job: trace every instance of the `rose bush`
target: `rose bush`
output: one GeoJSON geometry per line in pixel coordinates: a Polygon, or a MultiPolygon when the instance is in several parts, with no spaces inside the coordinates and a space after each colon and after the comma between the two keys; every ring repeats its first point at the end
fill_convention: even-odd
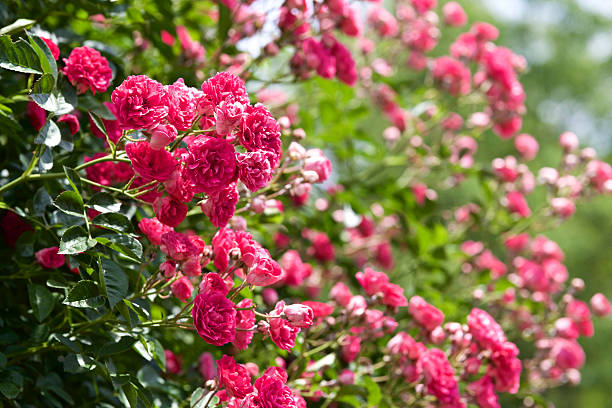
{"type": "Polygon", "coordinates": [[[424,406],[456,407],[545,406],[544,390],[579,381],[585,356],[578,339],[594,335],[591,312],[601,318],[611,313],[605,294],[583,297],[585,283],[566,269],[562,248],[542,233],[573,215],[579,202],[612,192],[612,168],[568,131],[559,138],[559,162],[539,169],[527,164],[539,155],[538,139],[521,128],[526,99],[519,75],[527,69],[525,58],[495,43],[499,31],[489,23],[473,22],[457,2],[438,4],[436,0],[398,0],[387,9],[377,2],[285,1],[269,14],[260,2],[218,2],[115,2],[55,4],[41,8],[8,5],[0,41],[3,165],[0,189],[4,263],[1,270],[0,394],[14,406],[114,406],[267,407],[424,406]],[[491,139],[510,147],[504,158],[478,154],[479,143],[491,139]]]}

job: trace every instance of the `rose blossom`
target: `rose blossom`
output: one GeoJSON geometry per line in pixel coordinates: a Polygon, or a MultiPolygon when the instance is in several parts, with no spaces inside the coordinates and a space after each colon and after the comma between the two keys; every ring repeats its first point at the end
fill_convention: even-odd
{"type": "Polygon", "coordinates": [[[158,150],[162,149],[177,138],[177,131],[175,127],[170,124],[158,124],[149,130],[151,134],[150,143],[150,147],[154,150],[158,150]]]}
{"type": "Polygon", "coordinates": [[[228,395],[241,399],[253,391],[250,375],[244,365],[236,363],[233,357],[225,355],[217,362],[217,368],[219,383],[219,387],[224,388],[228,395]]]}
{"type": "Polygon", "coordinates": [[[193,287],[191,283],[187,277],[183,276],[171,283],[171,288],[173,295],[183,302],[187,302],[192,295],[193,287]]]}
{"type": "Polygon", "coordinates": [[[324,154],[321,149],[309,149],[306,153],[306,157],[304,161],[304,170],[308,171],[312,171],[317,172],[318,178],[317,182],[323,182],[327,180],[332,170],[332,165],[330,161],[324,154]]]}
{"type": "MultiPolygon", "coordinates": [[[[256,323],[256,318],[253,310],[237,310],[236,325],[237,331],[233,343],[235,347],[241,350],[245,350],[251,342],[254,332],[249,330],[254,327],[256,323]],[[244,330],[237,330],[242,329],[244,330]]],[[[236,306],[237,309],[242,309],[251,308],[254,306],[251,299],[242,299],[236,306]]]]}
{"type": "Polygon", "coordinates": [[[185,85],[183,79],[179,78],[175,83],[166,87],[168,98],[168,121],[178,130],[185,131],[191,128],[196,115],[196,100],[195,96],[198,91],[185,85]]]}
{"type": "Polygon", "coordinates": [[[467,16],[465,12],[459,3],[453,1],[445,4],[442,11],[444,18],[445,23],[450,26],[459,27],[465,25],[467,21],[467,16]]]}
{"type": "Polygon", "coordinates": [[[191,143],[189,147],[189,153],[185,159],[186,176],[190,179],[195,192],[200,193],[204,192],[208,194],[218,192],[226,188],[237,179],[237,171],[234,147],[229,142],[224,139],[205,135],[198,135],[191,143]]]}
{"type": "Polygon", "coordinates": [[[46,117],[47,115],[46,110],[39,106],[36,102],[32,101],[28,101],[26,108],[26,113],[30,122],[32,126],[36,131],[40,131],[44,126],[46,122],[46,117]]]}
{"type": "Polygon", "coordinates": [[[444,315],[440,310],[429,304],[420,296],[413,296],[409,302],[409,312],[417,323],[429,331],[442,324],[444,320],[444,315]]]}
{"type": "Polygon", "coordinates": [[[474,307],[471,311],[467,319],[468,326],[473,337],[477,341],[485,348],[492,349],[503,344],[507,340],[501,326],[485,311],[474,307]]]}
{"type": "Polygon", "coordinates": [[[201,210],[210,220],[212,224],[218,227],[225,227],[233,216],[239,199],[239,195],[234,182],[225,189],[209,194],[209,198],[201,204],[201,210]]]}
{"type": "Polygon", "coordinates": [[[173,231],[165,232],[161,237],[161,244],[160,248],[162,252],[177,261],[181,262],[199,254],[199,250],[185,234],[173,231]]]}
{"type": "MultiPolygon", "coordinates": [[[[278,347],[284,350],[291,350],[295,345],[295,341],[300,329],[294,326],[284,319],[279,317],[280,318],[269,318],[269,331],[271,339],[278,347]]],[[[284,306],[284,302],[279,300],[272,314],[276,315],[280,315],[284,306]]]]}
{"type": "Polygon", "coordinates": [[[255,381],[256,394],[253,398],[254,405],[247,405],[249,406],[263,408],[298,408],[295,397],[289,387],[285,384],[287,380],[287,374],[282,369],[275,367],[271,367],[266,370],[262,376],[255,381]]]}
{"type": "Polygon", "coordinates": [[[240,179],[251,192],[254,192],[266,186],[272,178],[275,167],[276,157],[273,153],[265,151],[256,151],[254,152],[249,152],[244,154],[240,153],[237,155],[238,175],[240,179]]]}
{"type": "Polygon", "coordinates": [[[135,172],[144,179],[149,180],[156,180],[162,182],[168,180],[177,167],[177,163],[169,152],[163,149],[154,150],[148,142],[144,141],[132,143],[126,144],[125,149],[127,154],[130,159],[135,172]]]}
{"type": "Polygon", "coordinates": [[[178,356],[177,356],[170,350],[166,349],[164,351],[166,362],[166,371],[167,373],[176,375],[176,374],[180,373],[181,369],[181,362],[178,356]]]}
{"type": "Polygon", "coordinates": [[[417,363],[418,370],[423,372],[428,393],[435,396],[441,403],[451,406],[459,407],[463,406],[460,402],[459,388],[455,378],[453,369],[443,351],[439,349],[430,349],[421,355],[417,363]]]}
{"type": "Polygon", "coordinates": [[[312,309],[308,306],[301,304],[292,304],[284,307],[283,312],[286,317],[291,324],[296,327],[302,328],[306,328],[312,326],[313,322],[314,314],[312,309]]]}
{"type": "Polygon", "coordinates": [[[73,136],[79,131],[80,127],[80,125],[77,116],[76,116],[72,114],[67,114],[60,116],[57,120],[58,123],[65,123],[69,128],[70,132],[73,136]]]}
{"type": "Polygon", "coordinates": [[[590,299],[590,304],[594,314],[601,317],[604,317],[608,315],[612,312],[610,303],[606,297],[601,293],[597,293],[590,299]]]}
{"type": "Polygon", "coordinates": [[[520,385],[520,375],[522,368],[521,361],[517,358],[519,351],[515,344],[510,342],[506,342],[494,349],[491,355],[491,364],[487,372],[494,380],[496,390],[502,392],[516,393],[520,385]]]}
{"type": "Polygon", "coordinates": [[[210,352],[203,352],[198,359],[198,370],[203,380],[206,381],[213,379],[217,376],[217,371],[216,364],[214,358],[210,352]]]}
{"type": "Polygon", "coordinates": [[[531,215],[531,211],[529,207],[527,202],[524,197],[520,192],[516,191],[511,191],[506,195],[507,207],[510,212],[518,214],[522,217],[528,217],[531,215]]]}
{"type": "Polygon", "coordinates": [[[153,245],[161,245],[161,239],[162,235],[168,232],[173,230],[173,228],[161,223],[157,218],[153,217],[153,218],[142,218],[138,224],[139,230],[145,235],[153,245]]]}
{"type": "Polygon", "coordinates": [[[56,43],[50,39],[44,37],[40,37],[45,43],[48,47],[53,57],[56,61],[58,60],[60,55],[60,51],[56,43]]]}
{"type": "Polygon", "coordinates": [[[345,362],[349,363],[355,360],[361,349],[361,338],[357,336],[352,335],[348,335],[344,340],[341,351],[342,357],[345,362]]]}
{"type": "Polygon", "coordinates": [[[192,311],[193,323],[199,335],[208,343],[213,345],[220,346],[233,341],[235,336],[236,320],[236,312],[234,303],[218,292],[198,294],[195,298],[192,311]]]}
{"type": "Polygon", "coordinates": [[[156,199],[153,205],[157,219],[161,222],[171,227],[175,227],[181,223],[185,219],[188,209],[188,207],[183,203],[171,197],[166,196],[156,199]]]}
{"type": "Polygon", "coordinates": [[[50,269],[56,269],[64,265],[65,259],[64,254],[58,254],[59,247],[50,247],[39,250],[35,253],[35,257],[37,261],[43,268],[50,269]]]}
{"type": "Polygon", "coordinates": [[[234,74],[227,72],[220,72],[202,84],[201,88],[204,95],[203,101],[199,102],[198,110],[210,116],[213,112],[215,107],[219,106],[223,102],[240,102],[244,104],[248,104],[249,100],[243,80],[234,74]]]}
{"type": "Polygon", "coordinates": [[[264,150],[271,152],[275,155],[276,159],[274,163],[276,164],[281,151],[280,127],[274,118],[262,104],[255,104],[257,105],[247,107],[240,123],[237,135],[239,142],[245,147],[247,151],[264,150]]]}
{"type": "Polygon", "coordinates": [[[282,279],[282,270],[276,261],[272,259],[269,253],[266,249],[262,248],[261,247],[256,264],[251,268],[247,275],[246,281],[251,284],[257,286],[265,286],[273,284],[282,279]]]}
{"type": "Polygon", "coordinates": [[[528,134],[524,133],[518,135],[514,140],[514,144],[516,149],[521,155],[526,160],[531,160],[536,157],[539,150],[539,145],[535,138],[528,134]]]}
{"type": "Polygon", "coordinates": [[[109,85],[113,75],[107,59],[100,54],[97,50],[85,46],[79,47],[72,50],[68,58],[63,59],[65,66],[62,72],[77,89],[77,93],[84,93],[90,88],[93,94],[97,92],[105,92],[109,85]]]}
{"type": "Polygon", "coordinates": [[[124,80],[122,84],[113,91],[111,99],[116,109],[116,116],[122,129],[137,129],[150,128],[161,122],[168,115],[168,95],[166,90],[162,84],[144,75],[139,75],[135,76],[130,76],[124,80]]]}
{"type": "Polygon", "coordinates": [[[472,383],[468,385],[468,390],[475,396],[477,404],[481,408],[498,408],[500,407],[497,396],[495,393],[492,378],[486,375],[479,380],[472,383]]]}

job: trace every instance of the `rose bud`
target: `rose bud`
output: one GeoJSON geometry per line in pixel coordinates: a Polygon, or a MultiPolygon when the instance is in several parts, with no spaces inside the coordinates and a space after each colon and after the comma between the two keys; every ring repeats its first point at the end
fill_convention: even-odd
{"type": "Polygon", "coordinates": [[[312,309],[308,306],[300,304],[295,304],[291,305],[285,306],[283,312],[291,324],[296,327],[305,328],[310,327],[313,323],[314,314],[312,309]]]}

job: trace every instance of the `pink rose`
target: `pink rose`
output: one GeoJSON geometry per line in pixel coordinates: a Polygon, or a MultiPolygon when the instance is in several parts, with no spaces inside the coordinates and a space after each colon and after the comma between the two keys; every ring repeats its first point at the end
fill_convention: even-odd
{"type": "Polygon", "coordinates": [[[529,207],[527,202],[524,197],[520,192],[516,191],[511,191],[506,195],[507,207],[510,212],[518,214],[522,217],[527,217],[531,215],[531,211],[529,207]]]}
{"type": "Polygon", "coordinates": [[[445,24],[455,27],[459,27],[465,25],[467,22],[467,16],[465,12],[461,6],[458,2],[452,1],[444,5],[442,12],[444,19],[445,24]]]}
{"type": "Polygon", "coordinates": [[[58,254],[59,247],[50,247],[39,250],[35,254],[36,260],[43,268],[50,269],[56,269],[64,265],[65,259],[64,254],[58,254]]]}
{"type": "Polygon", "coordinates": [[[601,293],[597,293],[591,298],[590,303],[591,307],[595,315],[602,317],[609,315],[612,311],[610,303],[606,297],[601,293]]]}
{"type": "Polygon", "coordinates": [[[173,278],[176,274],[176,264],[174,261],[170,260],[166,260],[162,264],[161,263],[159,268],[165,278],[169,279],[173,278]]]}
{"type": "Polygon", "coordinates": [[[370,296],[377,294],[382,292],[384,285],[388,283],[389,279],[387,275],[381,272],[375,271],[367,267],[364,272],[358,272],[355,276],[357,280],[364,289],[366,293],[370,296]]]}
{"type": "Polygon", "coordinates": [[[217,362],[217,368],[219,384],[220,387],[225,389],[228,395],[241,399],[253,391],[253,387],[251,383],[251,378],[247,370],[244,365],[238,364],[235,361],[232,357],[225,355],[217,362]]]}
{"type": "Polygon", "coordinates": [[[571,340],[559,338],[555,338],[550,352],[550,355],[555,362],[557,366],[563,370],[574,369],[579,369],[584,365],[585,359],[585,354],[582,348],[575,340],[571,340]]]}
{"type": "Polygon", "coordinates": [[[235,183],[231,183],[228,187],[217,192],[210,193],[208,199],[201,204],[201,210],[210,220],[212,224],[220,228],[226,226],[229,221],[233,216],[239,199],[239,195],[235,183]]]}
{"type": "Polygon", "coordinates": [[[250,269],[245,280],[249,283],[256,286],[266,286],[278,282],[282,277],[282,270],[276,261],[272,259],[267,249],[261,248],[256,264],[250,269]]]}
{"type": "Polygon", "coordinates": [[[93,94],[97,92],[105,92],[110,84],[113,74],[107,59],[102,56],[97,50],[85,46],[83,47],[78,47],[72,50],[68,58],[63,59],[65,66],[62,72],[77,89],[77,93],[84,93],[90,88],[93,94]]]}
{"type": "Polygon", "coordinates": [[[236,312],[234,303],[221,294],[215,292],[209,293],[198,294],[195,299],[192,311],[193,322],[197,332],[206,342],[213,345],[220,346],[233,341],[235,336],[236,320],[236,312]]]}
{"type": "Polygon", "coordinates": [[[280,262],[283,272],[283,279],[284,283],[290,286],[300,286],[306,277],[310,276],[312,268],[309,264],[303,263],[298,252],[294,250],[289,250],[281,257],[280,262]]]}
{"type": "Polygon", "coordinates": [[[467,321],[470,332],[475,340],[483,347],[489,349],[494,349],[502,345],[506,340],[502,327],[485,311],[474,307],[471,311],[467,319],[467,321]]]}
{"type": "Polygon", "coordinates": [[[198,359],[198,370],[204,382],[213,379],[217,376],[217,369],[216,364],[214,358],[211,353],[207,352],[203,352],[198,359]]]}
{"type": "Polygon", "coordinates": [[[291,389],[285,384],[287,380],[287,375],[285,372],[279,373],[280,369],[276,367],[271,367],[266,370],[262,376],[255,381],[255,388],[257,392],[253,400],[256,407],[265,408],[298,408],[295,397],[291,389]]]}
{"type": "Polygon", "coordinates": [[[43,37],[39,37],[43,40],[50,50],[53,57],[56,61],[57,61],[60,55],[60,51],[57,45],[51,39],[43,37]]]}
{"type": "Polygon", "coordinates": [[[173,231],[173,228],[161,223],[157,218],[153,217],[154,218],[144,218],[139,222],[138,226],[141,232],[145,234],[151,243],[155,245],[161,245],[161,239],[162,235],[169,231],[173,231]]]}
{"type": "Polygon", "coordinates": [[[485,374],[481,379],[470,384],[467,386],[468,391],[474,395],[477,403],[479,407],[484,408],[500,408],[497,396],[495,392],[493,382],[491,377],[485,374]]]}
{"type": "Polygon", "coordinates": [[[471,74],[469,68],[465,66],[462,62],[451,57],[443,56],[434,60],[431,70],[432,76],[438,83],[452,95],[456,96],[461,95],[467,95],[471,89],[471,74]]]}
{"type": "MultiPolygon", "coordinates": [[[[237,330],[233,343],[235,347],[241,350],[245,350],[251,342],[254,332],[250,330],[255,326],[256,322],[255,313],[251,310],[237,310],[236,325],[236,329],[244,329],[242,330],[237,330]]],[[[237,309],[245,309],[254,307],[251,299],[242,299],[236,306],[237,309]]]]}
{"type": "Polygon", "coordinates": [[[170,374],[176,374],[180,373],[181,369],[181,363],[179,357],[174,354],[171,350],[166,349],[164,351],[166,362],[166,372],[170,374]]]}
{"type": "Polygon", "coordinates": [[[204,100],[200,101],[198,109],[208,115],[212,115],[215,108],[223,102],[228,102],[230,103],[239,102],[245,105],[249,105],[249,100],[243,80],[234,74],[227,72],[220,72],[202,84],[202,91],[204,94],[204,100]]]}
{"type": "Polygon", "coordinates": [[[137,129],[150,128],[161,122],[167,116],[169,108],[168,93],[162,84],[144,75],[138,75],[136,76],[130,76],[124,80],[122,84],[113,91],[111,99],[116,109],[116,116],[120,124],[123,129],[137,129]]]}
{"type": "Polygon", "coordinates": [[[357,336],[352,335],[348,335],[345,339],[342,347],[341,352],[343,360],[348,363],[354,361],[359,353],[361,349],[361,338],[357,336]]]}
{"type": "Polygon", "coordinates": [[[175,127],[169,124],[158,124],[148,130],[151,134],[150,143],[150,147],[154,150],[158,150],[162,149],[177,138],[177,131],[175,127]]]}
{"type": "Polygon", "coordinates": [[[181,262],[198,255],[201,253],[198,248],[194,245],[186,235],[175,231],[170,231],[165,233],[161,237],[161,251],[176,261],[181,262]]]}
{"type": "Polygon", "coordinates": [[[168,180],[177,167],[177,163],[169,152],[163,149],[159,150],[154,150],[148,142],[144,141],[132,143],[126,144],[125,149],[127,154],[130,159],[135,172],[144,179],[151,180],[156,180],[162,182],[168,180]]]}
{"type": "Polygon", "coordinates": [[[528,134],[524,133],[520,134],[515,138],[514,143],[516,150],[527,160],[531,160],[536,157],[539,150],[539,145],[535,138],[528,134]]]}
{"type": "Polygon", "coordinates": [[[192,295],[193,287],[191,283],[187,277],[183,276],[170,284],[173,295],[185,303],[192,295]]]}
{"type": "Polygon", "coordinates": [[[408,301],[404,295],[404,289],[398,285],[390,283],[383,284],[382,293],[383,297],[382,302],[384,304],[391,307],[400,307],[408,305],[408,301]]]}
{"type": "Polygon", "coordinates": [[[409,312],[417,323],[429,331],[442,324],[444,320],[444,315],[440,310],[429,304],[420,296],[413,296],[409,302],[409,312]]]}
{"type": "Polygon", "coordinates": [[[332,169],[332,165],[330,161],[324,154],[320,149],[311,149],[306,152],[306,157],[304,161],[304,170],[309,171],[313,171],[317,173],[318,177],[317,182],[323,182],[328,179],[332,169]]]}
{"type": "Polygon", "coordinates": [[[418,370],[423,372],[423,374],[428,393],[435,396],[441,403],[456,407],[463,407],[464,405],[460,403],[460,398],[458,385],[454,375],[454,371],[443,351],[439,349],[430,349],[421,355],[417,363],[418,370]]]}
{"type": "Polygon", "coordinates": [[[175,83],[166,87],[168,98],[168,121],[177,129],[181,131],[189,130],[192,126],[197,113],[196,108],[197,108],[195,95],[198,91],[185,85],[183,79],[179,78],[175,83]]]}
{"type": "MultiPolygon", "coordinates": [[[[292,325],[287,320],[280,318],[269,318],[269,331],[271,339],[278,347],[284,350],[291,350],[295,345],[295,341],[300,329],[292,325]]],[[[284,307],[284,302],[280,300],[277,304],[272,314],[276,315],[280,315],[284,307]]]]}
{"type": "Polygon", "coordinates": [[[208,194],[218,192],[226,188],[237,179],[237,175],[236,160],[234,148],[227,140],[220,138],[203,135],[198,135],[191,143],[189,147],[189,153],[185,159],[186,176],[189,178],[196,193],[204,192],[208,194]]]}
{"type": "Polygon", "coordinates": [[[254,106],[247,106],[241,120],[237,134],[239,142],[249,151],[265,150],[271,152],[275,155],[274,166],[278,163],[278,159],[281,152],[281,140],[280,127],[274,118],[264,106],[259,103],[254,106]]]}
{"type": "Polygon", "coordinates": [[[65,123],[69,128],[71,134],[74,135],[79,131],[80,127],[80,125],[77,116],[76,116],[72,114],[67,114],[60,116],[57,120],[58,123],[65,123]]]}
{"type": "Polygon", "coordinates": [[[515,344],[510,342],[506,342],[494,350],[491,355],[491,364],[487,372],[494,380],[496,390],[502,392],[516,393],[520,385],[520,375],[522,368],[521,362],[517,357],[519,351],[515,344]]]}
{"type": "Polygon", "coordinates": [[[26,113],[30,122],[32,126],[36,131],[40,131],[44,126],[46,122],[46,118],[47,114],[46,111],[35,102],[33,101],[28,101],[26,108],[26,113]]]}
{"type": "Polygon", "coordinates": [[[336,301],[340,306],[347,306],[351,299],[352,295],[348,287],[342,282],[337,282],[332,288],[330,292],[330,297],[336,301]]]}
{"type": "Polygon", "coordinates": [[[158,220],[171,227],[176,227],[185,219],[188,209],[188,207],[183,203],[171,197],[166,196],[156,199],[153,206],[158,220]]]}
{"type": "Polygon", "coordinates": [[[244,154],[240,153],[237,155],[238,175],[240,179],[251,192],[254,192],[266,186],[272,178],[275,167],[276,157],[273,153],[266,151],[256,151],[254,152],[249,152],[244,154]]]}
{"type": "Polygon", "coordinates": [[[283,312],[286,317],[291,324],[296,327],[302,328],[306,328],[312,326],[313,322],[314,314],[312,309],[308,306],[301,304],[291,304],[293,305],[288,305],[283,308],[283,312]]]}

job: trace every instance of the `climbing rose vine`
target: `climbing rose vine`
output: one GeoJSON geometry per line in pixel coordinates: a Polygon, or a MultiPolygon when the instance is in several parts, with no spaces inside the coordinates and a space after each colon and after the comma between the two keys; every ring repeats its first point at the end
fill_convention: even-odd
{"type": "Polygon", "coordinates": [[[268,408],[295,407],[497,407],[519,401],[528,406],[547,404],[540,395],[549,388],[578,383],[586,357],[578,340],[595,335],[591,318],[609,316],[612,309],[604,293],[584,298],[585,283],[564,266],[564,251],[544,233],[575,214],[576,204],[612,192],[612,168],[568,131],[559,136],[560,163],[538,168],[539,138],[521,127],[526,108],[520,76],[527,68],[526,59],[497,43],[498,28],[484,22],[473,22],[459,3],[432,0],[360,1],[283,1],[270,10],[261,2],[225,0],[218,2],[142,2],[142,8],[128,1],[42,5],[43,9],[8,5],[2,17],[11,16],[0,34],[2,164],[0,197],[4,263],[0,269],[3,314],[0,320],[0,393],[10,406],[123,406],[268,408]],[[505,157],[477,155],[480,142],[506,145],[505,157]]]}

